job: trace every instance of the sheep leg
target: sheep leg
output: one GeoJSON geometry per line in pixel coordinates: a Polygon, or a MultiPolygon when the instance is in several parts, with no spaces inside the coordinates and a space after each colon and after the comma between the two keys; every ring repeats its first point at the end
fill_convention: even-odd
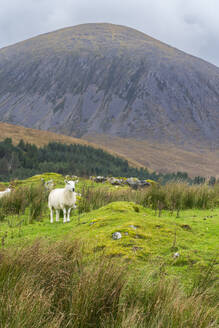
{"type": "Polygon", "coordinates": [[[67,214],[67,222],[70,222],[70,216],[71,208],[69,208],[67,214]]]}
{"type": "Polygon", "coordinates": [[[59,222],[59,210],[56,210],[56,222],[59,222]]]}
{"type": "Polygon", "coordinates": [[[63,223],[66,223],[66,208],[63,208],[63,223]]]}
{"type": "Polygon", "coordinates": [[[51,207],[50,212],[50,223],[53,223],[53,211],[51,207]]]}

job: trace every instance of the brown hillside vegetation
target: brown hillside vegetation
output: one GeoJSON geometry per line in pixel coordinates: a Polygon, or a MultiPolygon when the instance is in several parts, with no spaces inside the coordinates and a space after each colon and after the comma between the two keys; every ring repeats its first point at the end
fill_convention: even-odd
{"type": "Polygon", "coordinates": [[[180,147],[169,143],[158,143],[145,140],[126,139],[117,137],[93,134],[93,135],[84,136],[84,139],[102,146],[110,150],[118,153],[131,160],[134,159],[141,165],[145,166],[149,169],[164,173],[182,171],[186,172],[192,176],[202,175],[203,176],[218,176],[219,172],[219,149],[214,149],[210,150],[207,146],[205,147],[196,145],[180,147]]]}
{"type": "MultiPolygon", "coordinates": [[[[4,140],[6,138],[12,138],[13,143],[16,144],[22,139],[26,142],[37,145],[38,146],[42,146],[47,144],[50,142],[59,142],[67,144],[77,143],[78,144],[87,145],[91,145],[92,144],[87,141],[83,140],[51,132],[33,129],[29,128],[25,128],[21,126],[9,124],[1,122],[0,123],[0,128],[1,132],[0,137],[0,141],[4,140]]],[[[97,148],[96,144],[91,146],[96,146],[97,148]]]]}
{"type": "Polygon", "coordinates": [[[84,139],[75,138],[51,132],[27,128],[20,126],[0,122],[0,128],[1,132],[0,137],[0,142],[6,138],[12,138],[14,144],[16,144],[22,139],[26,142],[32,143],[41,146],[48,144],[50,142],[59,142],[67,144],[75,144],[88,145],[97,148],[101,148],[112,154],[128,160],[130,165],[140,167],[144,166],[151,170],[165,173],[169,172],[186,171],[189,175],[194,176],[200,175],[205,176],[218,176],[219,172],[219,149],[210,150],[206,147],[197,146],[196,149],[193,145],[191,149],[182,148],[167,143],[162,144],[145,140],[141,141],[133,139],[128,139],[104,135],[99,135],[95,134],[85,136],[84,139]]]}
{"type": "Polygon", "coordinates": [[[98,145],[83,139],[75,138],[73,137],[42,130],[33,129],[11,124],[0,122],[0,142],[6,138],[11,138],[14,144],[18,144],[21,139],[29,143],[34,144],[39,147],[43,146],[51,142],[58,142],[66,144],[77,144],[90,146],[96,148],[100,148],[112,154],[112,155],[120,157],[127,160],[131,166],[135,166],[137,167],[142,166],[137,161],[133,160],[129,160],[125,157],[113,151],[107,149],[102,145],[98,145]]]}

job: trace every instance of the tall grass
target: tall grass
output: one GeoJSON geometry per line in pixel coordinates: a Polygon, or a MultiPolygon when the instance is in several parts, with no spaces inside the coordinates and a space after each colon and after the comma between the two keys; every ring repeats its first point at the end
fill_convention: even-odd
{"type": "Polygon", "coordinates": [[[29,208],[29,216],[30,222],[32,222],[36,220],[40,220],[42,217],[47,204],[48,192],[41,183],[37,185],[32,185],[28,188],[27,193],[27,201],[29,208]]]}
{"type": "Polygon", "coordinates": [[[46,204],[47,196],[47,192],[41,183],[36,185],[33,185],[20,187],[14,190],[6,196],[0,199],[0,220],[2,220],[6,217],[15,215],[18,216],[24,213],[27,208],[29,212],[29,221],[31,222],[41,219],[42,215],[43,215],[46,204]]]}
{"type": "Polygon", "coordinates": [[[212,187],[205,185],[190,185],[183,183],[177,182],[179,183],[169,183],[164,186],[156,185],[150,188],[145,192],[145,196],[142,202],[142,205],[147,206],[151,206],[155,207],[155,208],[159,206],[159,202],[162,203],[162,207],[165,209],[178,211],[184,209],[190,209],[194,208],[201,209],[206,209],[213,208],[219,205],[219,190],[218,186],[212,187]]]}
{"type": "MultiPolygon", "coordinates": [[[[205,185],[193,185],[191,186],[185,183],[170,183],[164,186],[162,186],[157,184],[145,189],[139,190],[133,190],[129,188],[116,190],[108,187],[83,186],[81,192],[82,195],[78,202],[78,213],[88,212],[92,210],[97,209],[111,202],[118,201],[132,201],[145,207],[149,207],[159,212],[160,217],[162,209],[173,211],[177,211],[177,217],[179,214],[180,210],[193,208],[202,209],[206,209],[213,208],[219,205],[219,184],[213,187],[205,185]]],[[[5,217],[14,215],[18,216],[23,214],[27,209],[30,223],[36,220],[40,220],[43,216],[47,207],[47,203],[48,193],[41,183],[37,185],[26,186],[18,188],[5,197],[0,200],[0,220],[3,220],[5,217]]]]}
{"type": "Polygon", "coordinates": [[[205,185],[190,185],[178,182],[179,183],[170,183],[163,186],[157,184],[145,189],[139,190],[124,189],[112,190],[106,187],[97,188],[84,186],[82,189],[82,196],[78,205],[79,213],[86,212],[99,208],[113,201],[132,201],[145,207],[150,207],[155,210],[159,210],[159,214],[163,208],[172,211],[177,211],[178,215],[180,210],[196,208],[199,209],[206,209],[213,208],[219,205],[219,188],[218,184],[213,187],[205,185]]]}
{"type": "Polygon", "coordinates": [[[0,255],[1,259],[0,266],[0,327],[21,328],[36,328],[43,327],[60,328],[93,327],[97,328],[110,327],[141,327],[153,328],[157,327],[164,328],[168,327],[195,328],[218,327],[218,311],[211,297],[206,297],[207,293],[204,289],[199,294],[191,293],[188,297],[175,280],[167,280],[162,276],[155,280],[148,271],[143,278],[130,276],[126,265],[105,257],[94,259],[90,262],[84,256],[83,249],[78,242],[63,242],[50,246],[37,242],[32,246],[13,253],[2,251],[0,255]]]}
{"type": "Polygon", "coordinates": [[[129,189],[110,190],[108,187],[100,187],[96,188],[93,186],[88,186],[84,185],[82,188],[81,193],[81,197],[78,203],[78,207],[79,213],[86,212],[88,212],[92,210],[97,209],[108,204],[109,203],[120,200],[127,201],[133,201],[133,196],[134,198],[136,194],[135,192],[132,194],[129,189]]]}

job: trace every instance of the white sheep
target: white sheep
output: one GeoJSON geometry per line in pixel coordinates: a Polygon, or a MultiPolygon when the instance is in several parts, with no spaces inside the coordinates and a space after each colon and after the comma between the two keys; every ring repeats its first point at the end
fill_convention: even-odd
{"type": "Polygon", "coordinates": [[[69,222],[70,220],[70,216],[71,208],[76,208],[76,197],[77,193],[75,191],[75,183],[79,181],[65,181],[66,185],[65,184],[65,188],[60,188],[52,190],[49,195],[48,202],[48,206],[50,210],[50,222],[53,223],[53,209],[57,210],[56,211],[56,220],[58,223],[59,219],[59,210],[61,209],[63,212],[63,222],[69,222]],[[66,217],[66,210],[67,212],[67,220],[66,217]]]}
{"type": "Polygon", "coordinates": [[[46,190],[46,191],[50,191],[53,190],[55,185],[53,179],[49,180],[50,181],[45,181],[44,178],[41,178],[42,183],[44,186],[46,190]]]}
{"type": "Polygon", "coordinates": [[[54,187],[54,185],[55,185],[53,180],[48,180],[50,181],[46,181],[44,185],[47,191],[52,191],[54,187]]]}
{"type": "Polygon", "coordinates": [[[2,198],[7,195],[11,192],[11,189],[9,188],[8,187],[5,191],[1,191],[0,194],[0,198],[2,198]]]}

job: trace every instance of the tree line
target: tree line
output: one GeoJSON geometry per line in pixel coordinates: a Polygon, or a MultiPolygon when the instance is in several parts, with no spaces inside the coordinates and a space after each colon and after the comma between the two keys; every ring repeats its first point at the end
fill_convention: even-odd
{"type": "MultiPolygon", "coordinates": [[[[190,183],[202,183],[206,180],[202,177],[198,177],[191,179],[186,172],[182,172],[163,174],[155,172],[150,172],[145,168],[137,168],[129,166],[128,161],[112,155],[106,152],[101,149],[97,149],[90,146],[75,144],[69,145],[53,142],[38,148],[35,144],[26,143],[22,140],[15,146],[12,142],[12,138],[7,138],[0,143],[0,181],[7,181],[17,179],[23,179],[38,174],[46,172],[56,172],[64,175],[71,174],[86,177],[93,175],[111,176],[120,177],[136,177],[140,179],[150,179],[164,183],[174,180],[179,180],[186,181],[190,183]]],[[[213,176],[211,183],[215,183],[215,179],[213,176]]]]}

